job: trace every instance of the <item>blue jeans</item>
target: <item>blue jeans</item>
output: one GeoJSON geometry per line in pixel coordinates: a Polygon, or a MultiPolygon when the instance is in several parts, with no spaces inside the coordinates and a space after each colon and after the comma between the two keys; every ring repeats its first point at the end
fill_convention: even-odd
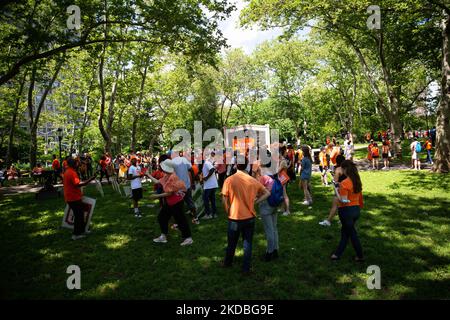
{"type": "Polygon", "coordinates": [[[267,253],[271,253],[275,250],[279,249],[278,239],[277,220],[277,208],[270,206],[266,199],[259,204],[259,210],[261,218],[263,222],[266,237],[267,241],[267,253]]]}
{"type": "Polygon", "coordinates": [[[350,206],[348,207],[344,207],[338,208],[339,216],[342,225],[341,230],[341,237],[340,242],[337,249],[336,248],[335,254],[337,257],[341,257],[347,245],[349,237],[350,239],[355,251],[358,258],[363,258],[362,248],[355,228],[355,224],[360,215],[360,206],[350,206]]]}
{"type": "Polygon", "coordinates": [[[431,150],[427,150],[427,163],[431,164],[432,163],[431,150]]]}
{"type": "Polygon", "coordinates": [[[250,271],[252,251],[252,243],[255,226],[255,218],[244,220],[228,220],[228,245],[226,250],[226,254],[224,264],[231,267],[235,253],[236,247],[241,233],[242,233],[243,239],[244,254],[242,270],[246,272],[250,271]]]}
{"type": "Polygon", "coordinates": [[[216,188],[211,188],[213,189],[205,189],[203,192],[203,199],[205,210],[205,215],[216,215],[216,211],[215,194],[216,188]],[[210,204],[211,202],[211,206],[210,208],[210,204]]]}

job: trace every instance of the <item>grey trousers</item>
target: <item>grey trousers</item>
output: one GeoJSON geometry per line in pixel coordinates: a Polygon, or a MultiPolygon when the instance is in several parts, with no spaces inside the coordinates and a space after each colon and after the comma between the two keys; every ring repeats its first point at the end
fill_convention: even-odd
{"type": "Polygon", "coordinates": [[[268,204],[267,199],[259,204],[259,209],[260,213],[263,223],[266,236],[267,244],[267,253],[271,253],[275,250],[279,250],[279,243],[277,225],[277,208],[273,207],[268,204]]]}

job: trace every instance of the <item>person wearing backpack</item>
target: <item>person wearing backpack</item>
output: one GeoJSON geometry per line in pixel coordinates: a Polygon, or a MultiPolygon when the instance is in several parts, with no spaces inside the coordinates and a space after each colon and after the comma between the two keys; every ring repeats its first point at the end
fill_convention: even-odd
{"type": "Polygon", "coordinates": [[[265,253],[262,258],[263,261],[268,262],[274,259],[278,258],[278,253],[279,247],[278,240],[277,217],[277,209],[284,201],[284,197],[283,186],[277,176],[272,174],[270,171],[270,163],[263,165],[257,169],[256,178],[270,193],[269,198],[259,203],[259,211],[264,227],[267,243],[267,248],[265,253]]]}
{"type": "Polygon", "coordinates": [[[378,144],[376,143],[374,143],[372,149],[371,147],[372,162],[372,166],[373,170],[378,170],[379,164],[379,151],[378,144]]]}
{"type": "Polygon", "coordinates": [[[413,165],[412,169],[419,170],[420,170],[420,153],[422,150],[422,148],[420,142],[419,142],[417,137],[415,137],[413,142],[412,142],[410,146],[412,163],[413,165]]]}

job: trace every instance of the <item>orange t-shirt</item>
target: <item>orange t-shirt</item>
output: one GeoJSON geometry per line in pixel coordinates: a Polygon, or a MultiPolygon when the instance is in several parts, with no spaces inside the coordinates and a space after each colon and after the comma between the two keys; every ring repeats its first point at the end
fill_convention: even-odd
{"type": "Polygon", "coordinates": [[[80,187],[78,187],[80,180],[77,173],[76,173],[74,169],[69,167],[65,172],[63,177],[64,195],[65,201],[68,202],[81,200],[81,199],[83,195],[80,187]]]}
{"type": "Polygon", "coordinates": [[[239,170],[236,173],[225,180],[221,194],[229,199],[230,206],[228,216],[229,219],[234,220],[244,220],[252,218],[256,216],[256,212],[254,208],[254,203],[258,194],[265,192],[265,188],[261,183],[251,176],[239,170]]]}
{"type": "Polygon", "coordinates": [[[336,159],[340,152],[340,147],[334,147],[332,150],[330,157],[330,160],[332,164],[336,164],[336,159]]]}
{"type": "Polygon", "coordinates": [[[160,180],[159,178],[160,183],[163,187],[164,192],[168,193],[177,192],[186,192],[186,186],[184,182],[180,179],[178,177],[176,174],[172,173],[173,174],[164,174],[164,175],[160,180]]]}
{"type": "Polygon", "coordinates": [[[326,157],[326,153],[322,151],[319,153],[319,157],[320,165],[323,167],[327,167],[328,165],[327,159],[326,157]]]}
{"type": "Polygon", "coordinates": [[[63,169],[65,170],[69,167],[68,166],[67,160],[64,160],[62,164],[63,165],[63,169]]]}
{"type": "Polygon", "coordinates": [[[427,150],[431,150],[432,148],[432,144],[428,141],[426,141],[425,144],[425,149],[427,150]]]}
{"type": "Polygon", "coordinates": [[[339,207],[358,206],[363,207],[363,203],[362,192],[356,193],[353,192],[353,184],[350,178],[347,178],[341,182],[340,185],[339,190],[339,194],[342,196],[347,196],[347,199],[351,201],[348,203],[343,203],[339,202],[339,207]]]}
{"type": "Polygon", "coordinates": [[[52,163],[52,167],[55,171],[56,170],[60,168],[60,164],[58,159],[54,159],[52,163]]]}

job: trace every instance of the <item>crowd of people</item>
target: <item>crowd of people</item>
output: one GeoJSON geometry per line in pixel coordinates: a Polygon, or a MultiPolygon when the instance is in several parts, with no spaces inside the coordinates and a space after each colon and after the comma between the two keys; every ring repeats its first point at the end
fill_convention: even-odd
{"type": "MultiPolygon", "coordinates": [[[[180,230],[182,240],[181,247],[194,244],[191,228],[202,220],[215,219],[218,215],[216,197],[219,190],[228,223],[227,235],[228,243],[223,263],[224,267],[231,267],[238,240],[242,234],[244,253],[242,271],[247,274],[251,268],[252,246],[257,210],[261,218],[267,242],[266,251],[262,257],[264,261],[271,261],[279,257],[278,213],[288,217],[291,213],[288,189],[297,187],[301,189],[304,197],[302,204],[311,208],[314,202],[311,181],[313,163],[317,163],[320,171],[321,183],[325,186],[333,186],[334,192],[327,218],[318,224],[329,227],[337,214],[341,223],[341,240],[330,258],[335,261],[341,257],[350,238],[356,254],[355,261],[363,261],[363,253],[355,226],[363,206],[362,186],[357,167],[353,161],[354,147],[351,135],[346,135],[343,145],[335,138],[327,137],[316,158],[310,146],[294,146],[290,143],[277,145],[278,156],[266,150],[268,162],[251,156],[248,148],[243,154],[235,150],[230,155],[225,152],[212,151],[199,154],[172,151],[154,156],[148,153],[133,152],[112,156],[108,153],[103,154],[98,161],[94,161],[89,153],[85,153],[74,157],[68,156],[62,162],[53,154],[52,167],[54,184],[60,179],[63,183],[65,200],[74,213],[74,228],[72,239],[77,240],[86,237],[81,188],[99,177],[100,183],[105,179],[108,184],[114,178],[118,183],[129,184],[135,217],[139,219],[143,216],[139,203],[144,196],[159,201],[158,222],[161,233],[152,241],[162,244],[169,242],[169,223],[173,219],[172,229],[180,230]],[[202,214],[193,199],[193,192],[200,187],[202,194],[202,214]],[[142,184],[149,181],[154,185],[151,194],[144,195],[142,184]]],[[[379,169],[380,154],[384,165],[381,169],[387,169],[392,156],[390,132],[381,132],[381,146],[371,138],[367,149],[373,169],[379,169]]],[[[420,153],[426,151],[428,163],[432,163],[431,152],[433,142],[431,134],[423,144],[415,136],[410,146],[413,168],[420,170],[420,153]]],[[[39,163],[32,171],[33,178],[39,181],[44,171],[39,163]]],[[[8,170],[8,179],[15,179],[19,174],[12,165],[8,170]]]]}
{"type": "MultiPolygon", "coordinates": [[[[192,226],[204,220],[217,218],[216,194],[219,189],[224,210],[228,220],[227,238],[228,243],[222,267],[231,267],[239,238],[242,234],[244,253],[242,270],[245,275],[251,271],[252,245],[258,207],[267,241],[266,251],[262,258],[265,262],[279,258],[279,242],[277,222],[278,212],[286,216],[291,215],[288,188],[295,188],[297,179],[304,196],[303,205],[313,206],[313,197],[311,183],[313,157],[310,146],[300,146],[295,150],[291,144],[277,146],[278,156],[266,150],[268,162],[259,158],[253,159],[248,150],[242,154],[235,150],[230,161],[226,163],[226,153],[215,151],[202,154],[200,161],[194,153],[175,152],[171,151],[154,157],[144,154],[133,152],[127,155],[118,155],[114,158],[105,153],[100,159],[96,172],[90,172],[86,164],[86,175],[82,174],[81,165],[89,156],[68,158],[59,166],[55,157],[54,165],[55,175],[62,172],[65,200],[74,212],[75,226],[72,238],[78,240],[86,236],[81,203],[82,196],[81,187],[86,185],[100,174],[100,179],[115,179],[119,182],[130,183],[135,217],[142,218],[142,212],[138,202],[144,197],[159,200],[158,222],[161,234],[152,240],[156,243],[163,244],[169,241],[169,221],[174,220],[173,228],[180,231],[182,239],[181,246],[193,245],[192,226]],[[201,184],[204,211],[200,216],[191,194],[201,184]],[[143,195],[142,182],[148,180],[154,185],[150,195],[143,195]]],[[[341,240],[330,258],[335,261],[340,258],[350,238],[357,255],[356,261],[362,261],[363,255],[355,227],[362,205],[362,187],[356,166],[351,160],[353,142],[347,138],[342,149],[335,139],[327,141],[326,146],[321,148],[320,161],[322,182],[328,186],[327,172],[331,173],[331,181],[336,190],[328,219],[321,225],[330,225],[334,215],[338,214],[342,224],[341,240]]]]}

